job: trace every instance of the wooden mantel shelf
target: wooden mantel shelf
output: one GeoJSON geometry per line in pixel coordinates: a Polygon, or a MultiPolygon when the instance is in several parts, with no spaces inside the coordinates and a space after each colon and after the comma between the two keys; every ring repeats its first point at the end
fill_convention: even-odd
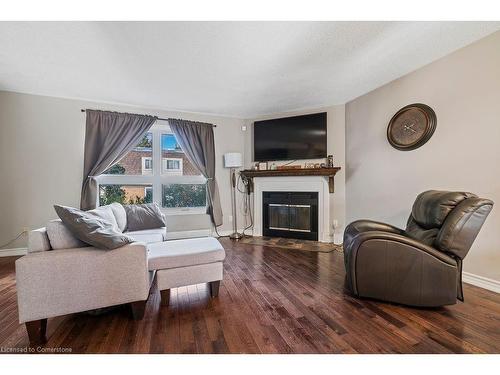
{"type": "Polygon", "coordinates": [[[240,172],[242,178],[246,178],[249,182],[249,193],[253,191],[253,178],[258,177],[275,177],[298,176],[319,176],[328,177],[329,188],[329,192],[332,193],[334,192],[334,177],[337,172],[342,168],[338,167],[334,167],[332,168],[315,168],[287,169],[265,170],[244,170],[240,172]]]}

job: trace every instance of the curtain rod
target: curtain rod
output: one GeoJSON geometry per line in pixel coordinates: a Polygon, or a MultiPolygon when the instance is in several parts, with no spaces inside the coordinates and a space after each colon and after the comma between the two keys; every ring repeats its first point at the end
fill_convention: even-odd
{"type": "MultiPolygon", "coordinates": [[[[152,116],[154,117],[158,120],[165,121],[169,121],[169,119],[167,118],[161,118],[157,116],[152,116]]],[[[86,112],[86,109],[81,109],[81,112],[86,112]]],[[[213,126],[213,127],[217,127],[217,125],[215,124],[209,124],[213,126]]]]}

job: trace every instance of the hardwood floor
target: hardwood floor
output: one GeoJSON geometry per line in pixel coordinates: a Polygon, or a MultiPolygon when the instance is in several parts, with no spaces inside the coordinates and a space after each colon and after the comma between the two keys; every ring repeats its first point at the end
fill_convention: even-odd
{"type": "MultiPolygon", "coordinates": [[[[337,252],[323,253],[277,248],[233,242],[224,239],[220,240],[226,249],[225,274],[217,299],[210,299],[208,285],[201,284],[172,290],[169,306],[161,306],[158,291],[152,290],[143,321],[133,321],[128,308],[120,307],[100,316],[77,314],[49,319],[47,330],[48,342],[43,349],[70,348],[73,353],[500,353],[500,295],[470,285],[465,285],[465,303],[437,309],[416,309],[368,300],[357,300],[344,292],[343,254],[337,252]]],[[[15,258],[0,258],[0,347],[27,347],[28,339],[25,326],[18,324],[14,268],[15,258]]]]}

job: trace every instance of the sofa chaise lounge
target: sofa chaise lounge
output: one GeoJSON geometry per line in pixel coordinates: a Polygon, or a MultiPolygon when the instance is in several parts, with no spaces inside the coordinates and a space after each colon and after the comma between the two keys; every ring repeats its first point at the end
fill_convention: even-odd
{"type": "Polygon", "coordinates": [[[16,275],[19,317],[20,324],[25,322],[31,345],[45,342],[47,318],[123,304],[130,304],[134,319],[142,319],[155,274],[158,269],[158,288],[162,293],[163,303],[167,305],[170,288],[205,282],[210,283],[211,296],[217,296],[219,282],[222,278],[222,262],[225,256],[224,250],[218,241],[211,237],[166,241],[166,227],[132,232],[126,232],[127,224],[125,209],[117,203],[106,207],[111,207],[119,229],[137,241],[112,250],[103,250],[84,244],[73,236],[60,220],[50,221],[46,227],[34,230],[29,233],[28,254],[16,261],[16,275]]]}

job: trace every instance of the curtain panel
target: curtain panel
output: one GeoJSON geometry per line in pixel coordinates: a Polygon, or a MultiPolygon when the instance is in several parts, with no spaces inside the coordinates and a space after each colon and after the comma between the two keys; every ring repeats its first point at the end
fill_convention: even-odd
{"type": "Polygon", "coordinates": [[[223,218],[218,187],[215,175],[215,147],[213,125],[211,124],[175,119],[169,119],[168,121],[171,129],[185,154],[192,164],[196,166],[200,172],[207,180],[208,203],[207,208],[207,212],[210,216],[213,224],[220,227],[223,218]]]}
{"type": "Polygon", "coordinates": [[[82,210],[88,210],[96,207],[97,197],[97,184],[95,178],[101,174],[116,163],[137,145],[142,138],[156,121],[156,117],[146,115],[142,115],[94,110],[86,110],[86,126],[84,156],[84,171],[80,205],[82,210]]]}

